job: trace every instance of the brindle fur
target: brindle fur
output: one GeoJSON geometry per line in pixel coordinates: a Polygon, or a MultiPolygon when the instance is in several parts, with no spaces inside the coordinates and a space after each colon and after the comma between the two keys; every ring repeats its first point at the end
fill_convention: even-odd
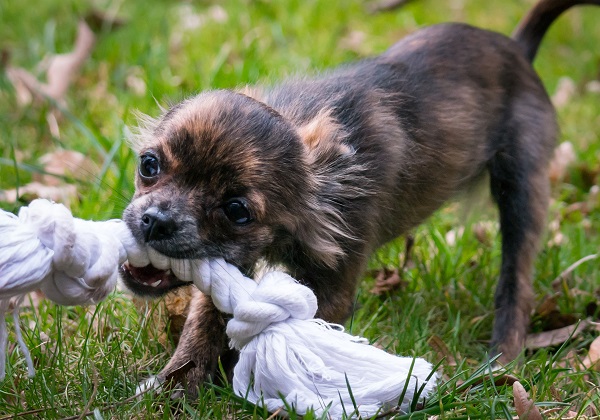
{"type": "MultiPolygon", "coordinates": [[[[448,200],[489,174],[492,195],[499,207],[502,242],[502,266],[495,298],[496,318],[492,335],[492,350],[502,353],[503,362],[515,358],[521,350],[532,306],[532,266],[544,227],[549,196],[547,169],[557,137],[556,113],[531,63],[545,30],[556,17],[571,6],[582,3],[599,4],[600,0],[542,0],[521,24],[514,39],[462,24],[444,24],[425,28],[405,38],[378,57],[342,67],[316,78],[294,79],[272,87],[234,91],[219,90],[202,93],[167,110],[158,120],[146,119],[133,145],[140,155],[151,150],[160,160],[161,172],[154,180],[137,179],[137,194],[123,216],[139,241],[145,241],[140,226],[142,214],[152,205],[176,223],[174,233],[148,244],[171,258],[224,258],[249,273],[259,258],[286,267],[295,278],[311,287],[318,297],[320,318],[342,323],[351,312],[357,284],[369,255],[379,246],[418,225],[448,200]],[[234,197],[245,199],[255,221],[245,226],[236,226],[223,215],[223,203],[234,197]]],[[[175,354],[158,378],[166,378],[172,369],[191,359],[198,366],[187,375],[190,390],[215,372],[218,357],[226,348],[223,317],[199,291],[175,354]]],[[[129,286],[138,293],[159,294],[129,281],[129,286]]]]}

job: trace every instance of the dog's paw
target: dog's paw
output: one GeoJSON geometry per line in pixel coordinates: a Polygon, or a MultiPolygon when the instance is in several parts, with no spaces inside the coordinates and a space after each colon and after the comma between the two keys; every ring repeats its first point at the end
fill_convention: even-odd
{"type": "Polygon", "coordinates": [[[144,394],[149,393],[147,392],[159,393],[163,391],[163,385],[165,381],[158,376],[152,376],[147,379],[139,384],[136,388],[135,394],[139,399],[144,394]]]}
{"type": "Polygon", "coordinates": [[[191,388],[193,390],[198,382],[198,375],[196,371],[194,375],[194,369],[196,365],[193,361],[189,360],[176,368],[164,370],[157,375],[150,377],[138,385],[136,389],[136,395],[140,398],[144,393],[151,392],[157,394],[170,391],[170,397],[173,399],[178,399],[184,396],[185,391],[181,385],[185,383],[196,385],[191,388]]]}

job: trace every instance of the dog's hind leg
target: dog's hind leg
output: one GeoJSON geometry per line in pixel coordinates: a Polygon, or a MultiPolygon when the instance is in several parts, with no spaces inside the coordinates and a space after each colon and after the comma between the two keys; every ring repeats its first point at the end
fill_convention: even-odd
{"type": "Polygon", "coordinates": [[[495,295],[495,320],[491,343],[493,354],[501,353],[500,362],[505,363],[516,358],[523,347],[534,299],[532,283],[533,265],[546,222],[547,207],[549,202],[549,182],[547,174],[548,162],[552,152],[556,134],[553,112],[539,112],[536,116],[529,115],[527,120],[522,116],[528,113],[514,114],[519,116],[515,124],[509,124],[510,129],[504,132],[501,145],[489,163],[491,191],[499,209],[502,240],[502,258],[500,278],[495,295]]]}

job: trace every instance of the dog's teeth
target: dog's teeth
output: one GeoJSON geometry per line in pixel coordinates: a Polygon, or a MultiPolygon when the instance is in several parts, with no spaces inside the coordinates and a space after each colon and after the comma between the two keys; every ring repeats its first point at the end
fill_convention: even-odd
{"type": "Polygon", "coordinates": [[[171,269],[170,269],[166,271],[166,275],[171,275],[172,273],[171,269]]]}
{"type": "Polygon", "coordinates": [[[151,287],[156,287],[160,285],[162,281],[162,279],[160,279],[155,282],[150,284],[151,287]]]}

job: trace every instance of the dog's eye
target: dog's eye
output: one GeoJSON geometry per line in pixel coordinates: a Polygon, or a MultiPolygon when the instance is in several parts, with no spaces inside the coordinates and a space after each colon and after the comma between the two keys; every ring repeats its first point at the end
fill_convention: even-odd
{"type": "Polygon", "coordinates": [[[233,199],[228,202],[224,205],[223,210],[227,218],[232,222],[238,225],[244,225],[250,223],[252,219],[250,212],[245,202],[237,199],[233,199]]]}
{"type": "Polygon", "coordinates": [[[160,166],[157,157],[153,155],[148,153],[141,156],[140,160],[139,171],[140,176],[144,178],[153,178],[157,176],[160,171],[160,166]]]}

